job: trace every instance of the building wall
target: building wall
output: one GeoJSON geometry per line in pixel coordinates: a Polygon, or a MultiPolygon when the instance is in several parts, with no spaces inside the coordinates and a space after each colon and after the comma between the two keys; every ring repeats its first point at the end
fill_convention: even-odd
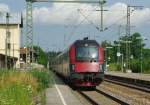
{"type": "MultiPolygon", "coordinates": [[[[19,61],[20,57],[19,59],[20,52],[20,28],[19,24],[11,24],[10,26],[9,24],[10,37],[10,55],[11,57],[15,57],[18,58],[17,63],[16,61],[16,66],[18,69],[19,65],[19,61]]],[[[0,24],[0,54],[4,54],[5,56],[5,46],[6,32],[6,25],[0,24]]],[[[7,53],[8,54],[9,56],[9,53],[7,53]]]]}

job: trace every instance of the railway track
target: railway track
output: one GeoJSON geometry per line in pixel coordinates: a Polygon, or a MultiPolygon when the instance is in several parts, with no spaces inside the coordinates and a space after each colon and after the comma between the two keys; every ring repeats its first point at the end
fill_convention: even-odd
{"type": "Polygon", "coordinates": [[[130,105],[150,105],[150,94],[147,92],[143,91],[133,88],[127,86],[123,86],[119,84],[117,84],[110,82],[104,81],[101,85],[97,87],[97,88],[107,92],[107,91],[112,94],[113,94],[114,97],[118,97],[120,99],[125,101],[126,102],[130,103],[130,105]]]}
{"type": "Polygon", "coordinates": [[[132,80],[134,82],[129,81],[128,82],[129,78],[125,79],[121,79],[117,77],[115,78],[116,77],[112,77],[114,78],[106,76],[106,79],[105,77],[104,81],[112,83],[123,86],[128,87],[130,88],[139,90],[145,92],[150,93],[150,86],[148,83],[147,85],[145,84],[142,85],[142,82],[141,84],[137,84],[135,79],[134,81],[132,80]]]}
{"type": "Polygon", "coordinates": [[[125,102],[125,101],[113,96],[113,95],[109,93],[99,89],[95,89],[97,90],[89,91],[84,90],[86,91],[81,90],[83,91],[79,90],[75,91],[77,92],[83,97],[92,105],[111,105],[109,104],[114,105],[129,105],[129,103],[125,102]]]}
{"type": "MultiPolygon", "coordinates": [[[[88,90],[90,89],[86,90],[88,89],[80,89],[74,90],[75,88],[70,87],[70,88],[77,97],[80,95],[82,97],[86,100],[86,103],[86,105],[111,105],[109,104],[114,105],[131,105],[125,101],[120,99],[116,97],[114,97],[116,96],[112,94],[104,91],[100,89],[90,90],[92,89],[88,90]]],[[[62,79],[65,84],[69,84],[64,80],[64,78],[58,75],[58,77],[62,79]]],[[[82,101],[84,100],[79,99],[83,104],[84,105],[85,103],[84,104],[85,100],[83,103],[82,101]]]]}
{"type": "MultiPolygon", "coordinates": [[[[101,85],[97,87],[96,90],[90,90],[90,91],[86,89],[87,90],[79,89],[73,90],[74,88],[72,90],[74,94],[75,92],[75,95],[78,94],[76,97],[80,97],[81,98],[77,98],[84,104],[83,105],[87,104],[85,105],[111,105],[109,104],[114,105],[130,105],[130,104],[134,105],[133,102],[137,103],[137,100],[135,100],[130,97],[131,98],[124,96],[125,95],[121,93],[119,94],[115,92],[111,91],[108,90],[110,89],[105,88],[107,89],[103,88],[103,85],[101,85]]],[[[104,83],[107,82],[107,84],[115,84],[119,86],[120,84],[120,86],[125,87],[130,87],[129,89],[131,88],[132,90],[136,90],[136,88],[133,88],[127,84],[127,86],[121,82],[118,82],[109,80],[105,81],[107,80],[105,78],[104,83]]],[[[111,85],[104,85],[105,87],[109,87],[111,85]]],[[[144,105],[146,104],[142,104],[140,105],[144,105]]],[[[62,78],[61,78],[61,79],[65,80],[62,78]]],[[[119,88],[121,87],[117,87],[119,88]]],[[[143,97],[145,97],[144,95],[143,97]]],[[[141,98],[141,95],[140,96],[141,98]]]]}

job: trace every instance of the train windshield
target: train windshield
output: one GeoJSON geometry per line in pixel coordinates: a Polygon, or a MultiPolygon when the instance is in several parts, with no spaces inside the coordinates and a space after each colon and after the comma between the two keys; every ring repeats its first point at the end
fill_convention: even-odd
{"type": "Polygon", "coordinates": [[[93,60],[97,61],[98,59],[98,48],[96,47],[77,47],[76,50],[76,60],[93,60]]]}

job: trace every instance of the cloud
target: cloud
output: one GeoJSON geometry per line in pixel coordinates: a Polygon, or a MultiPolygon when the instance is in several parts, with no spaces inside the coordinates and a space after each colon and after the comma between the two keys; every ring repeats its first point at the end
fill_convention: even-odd
{"type": "MultiPolygon", "coordinates": [[[[113,24],[114,23],[118,25],[119,24],[125,25],[127,20],[127,5],[123,3],[117,3],[109,7],[107,7],[109,11],[105,13],[105,23],[109,25],[109,24],[113,24]]],[[[142,25],[148,22],[150,15],[150,8],[144,8],[140,10],[141,9],[135,9],[131,7],[130,18],[131,25],[135,25],[136,26],[142,25]]]]}
{"type": "MultiPolygon", "coordinates": [[[[68,4],[70,5],[64,4],[55,4],[51,7],[47,8],[48,7],[34,8],[33,14],[35,15],[33,15],[35,20],[35,22],[47,23],[52,24],[60,24],[71,23],[78,22],[83,19],[83,18],[79,12],[77,10],[80,8],[88,9],[92,9],[94,7],[90,5],[80,4],[68,4]]],[[[87,14],[86,12],[85,14],[87,14]]]]}
{"type": "MultiPolygon", "coordinates": [[[[82,24],[88,24],[92,23],[96,25],[100,25],[101,15],[100,17],[100,12],[94,10],[99,9],[100,9],[98,5],[84,4],[57,4],[55,3],[51,6],[53,7],[46,7],[34,8],[33,13],[34,18],[34,22],[38,23],[47,24],[76,24],[82,22],[82,24]],[[79,13],[78,9],[82,10],[79,13]]],[[[126,24],[126,12],[127,5],[124,3],[119,2],[114,4],[113,4],[106,7],[104,8],[108,10],[109,11],[105,11],[104,14],[104,24],[108,26],[111,25],[115,24],[119,25],[122,24],[126,24]]],[[[145,24],[149,20],[150,14],[150,8],[144,8],[141,10],[134,10],[131,14],[131,24],[134,25],[141,25],[145,24]]],[[[131,9],[133,9],[132,7],[131,9]]]]}
{"type": "Polygon", "coordinates": [[[12,13],[14,12],[10,12],[10,9],[8,5],[4,4],[0,4],[0,23],[6,23],[6,13],[8,12],[10,16],[9,21],[11,23],[21,23],[21,14],[16,12],[12,13]]]}
{"type": "Polygon", "coordinates": [[[0,4],[0,13],[3,13],[11,11],[10,10],[8,6],[9,5],[4,4],[0,4]]]}

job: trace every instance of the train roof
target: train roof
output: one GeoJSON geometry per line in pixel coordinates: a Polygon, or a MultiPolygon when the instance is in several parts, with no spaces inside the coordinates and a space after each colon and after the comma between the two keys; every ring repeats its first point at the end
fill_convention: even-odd
{"type": "Polygon", "coordinates": [[[85,44],[88,44],[88,46],[100,46],[97,42],[96,40],[78,40],[73,44],[76,46],[85,46],[85,44]]]}

